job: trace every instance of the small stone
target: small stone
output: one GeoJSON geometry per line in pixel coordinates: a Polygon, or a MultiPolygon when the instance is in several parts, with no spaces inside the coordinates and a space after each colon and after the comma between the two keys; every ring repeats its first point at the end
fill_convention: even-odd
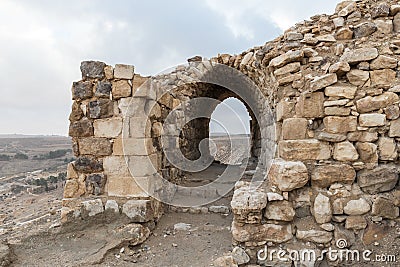
{"type": "Polygon", "coordinates": [[[334,231],[335,227],[333,224],[329,223],[323,223],[325,224],[321,224],[320,227],[326,231],[330,232],[334,231]]]}
{"type": "Polygon", "coordinates": [[[265,215],[266,218],[271,220],[286,221],[290,221],[294,220],[295,212],[292,205],[289,201],[274,201],[272,202],[267,204],[266,208],[265,215]]]}
{"type": "Polygon", "coordinates": [[[117,213],[118,215],[119,211],[119,208],[118,203],[114,200],[107,200],[106,204],[105,205],[105,211],[112,211],[113,213],[117,213]]]}
{"type": "Polygon", "coordinates": [[[90,200],[82,202],[82,204],[86,212],[88,212],[88,216],[90,217],[99,214],[103,213],[104,210],[102,202],[100,199],[96,199],[94,200],[90,200]]]}
{"type": "Polygon", "coordinates": [[[174,230],[177,231],[187,231],[191,230],[191,224],[181,223],[178,223],[174,224],[174,230]]]}
{"type": "Polygon", "coordinates": [[[400,109],[399,105],[393,105],[389,106],[384,109],[386,116],[387,119],[391,120],[395,120],[400,117],[400,109]]]}
{"type": "Polygon", "coordinates": [[[129,200],[123,205],[122,209],[122,213],[126,215],[130,220],[132,222],[145,222],[149,221],[154,218],[153,217],[153,211],[151,207],[151,200],[129,200]]]}
{"type": "Polygon", "coordinates": [[[248,263],[250,261],[250,257],[248,255],[245,251],[245,250],[240,247],[237,247],[236,245],[232,251],[232,256],[236,264],[240,265],[248,263]]]}
{"type": "Polygon", "coordinates": [[[274,75],[276,76],[285,75],[289,73],[294,73],[299,71],[301,66],[300,62],[295,62],[285,65],[285,66],[274,71],[274,75]]]}
{"type": "Polygon", "coordinates": [[[363,198],[360,198],[356,200],[350,200],[344,207],[344,212],[349,215],[362,215],[370,211],[370,206],[368,202],[363,198]]]}
{"type": "Polygon", "coordinates": [[[95,119],[112,117],[114,114],[114,103],[112,100],[106,99],[98,99],[100,100],[90,101],[88,107],[89,114],[89,118],[95,119]]]}
{"type": "Polygon", "coordinates": [[[322,141],[333,142],[341,142],[345,140],[346,140],[347,136],[343,134],[337,134],[329,133],[321,131],[322,132],[316,132],[315,137],[317,139],[322,141]]]}
{"type": "Polygon", "coordinates": [[[336,18],[335,18],[332,20],[335,26],[335,28],[339,28],[344,26],[345,21],[343,17],[338,17],[336,18]]]}
{"type": "Polygon", "coordinates": [[[296,232],[296,236],[298,239],[307,241],[312,242],[324,244],[329,243],[332,239],[333,237],[331,232],[329,232],[321,230],[309,230],[305,231],[299,230],[296,232]]]}
{"type": "MultiPolygon", "coordinates": [[[[335,73],[340,76],[345,74],[346,73],[350,71],[350,65],[346,62],[338,62],[330,66],[329,71],[331,73],[335,73]]],[[[329,87],[333,87],[335,86],[331,86],[329,87]]],[[[341,86],[337,86],[335,87],[339,87],[341,86]]]]}
{"type": "Polygon", "coordinates": [[[372,210],[371,214],[375,216],[380,216],[387,219],[395,219],[400,216],[399,215],[399,207],[396,207],[392,201],[383,197],[378,197],[374,202],[372,206],[372,210]]]}
{"type": "Polygon", "coordinates": [[[391,34],[393,31],[393,24],[392,20],[375,20],[375,24],[376,24],[378,31],[377,29],[378,34],[387,35],[387,34],[391,34]]]}
{"type": "Polygon", "coordinates": [[[334,36],[330,34],[328,34],[319,36],[316,37],[319,42],[336,42],[336,40],[334,36]]]}
{"type": "Polygon", "coordinates": [[[367,223],[366,219],[362,216],[348,216],[346,220],[345,227],[346,229],[361,230],[366,228],[367,227],[367,223]]]}
{"type": "Polygon", "coordinates": [[[213,266],[218,267],[238,267],[238,266],[235,262],[232,255],[228,255],[226,256],[222,256],[213,261],[213,266]]]}
{"type": "Polygon", "coordinates": [[[353,37],[354,32],[350,29],[347,27],[339,29],[336,33],[335,36],[337,40],[351,40],[353,37]]]}
{"type": "Polygon", "coordinates": [[[332,218],[332,211],[329,198],[324,195],[320,193],[319,193],[315,199],[313,209],[313,214],[315,219],[318,224],[329,223],[332,218]]]}
{"type": "Polygon", "coordinates": [[[213,213],[228,214],[230,213],[230,211],[229,207],[222,205],[218,206],[210,206],[208,209],[209,211],[213,213]]]}
{"type": "Polygon", "coordinates": [[[384,137],[380,137],[378,143],[379,158],[382,160],[395,160],[397,157],[397,151],[396,144],[394,140],[395,139],[384,137]]]}
{"type": "Polygon", "coordinates": [[[344,1],[340,3],[339,3],[336,8],[336,12],[337,12],[339,16],[344,17],[348,16],[350,14],[355,11],[357,7],[356,2],[352,1],[344,1]]]}
{"type": "Polygon", "coordinates": [[[372,143],[362,142],[360,142],[356,144],[356,148],[359,155],[360,160],[365,163],[377,163],[378,161],[377,145],[376,145],[372,143]]]}
{"type": "Polygon", "coordinates": [[[134,66],[121,64],[116,64],[114,70],[114,78],[119,79],[126,79],[130,80],[133,79],[134,73],[134,66]]]}
{"type": "Polygon", "coordinates": [[[97,173],[95,174],[89,174],[86,178],[85,182],[86,186],[86,189],[87,193],[95,195],[100,195],[103,193],[105,184],[106,182],[106,178],[104,174],[102,173],[97,173]]]}
{"type": "Polygon", "coordinates": [[[354,34],[355,38],[360,38],[369,36],[375,32],[377,31],[377,27],[374,23],[370,22],[365,22],[355,26],[354,30],[354,34]]]}
{"type": "Polygon", "coordinates": [[[343,141],[345,142],[335,143],[334,147],[333,156],[334,159],[340,161],[356,161],[359,157],[359,156],[356,149],[353,145],[353,144],[348,141],[343,141]]]}
{"type": "Polygon", "coordinates": [[[277,68],[283,67],[285,65],[292,62],[301,61],[304,55],[303,51],[291,51],[291,50],[275,58],[270,61],[269,66],[277,68]]]}
{"type": "Polygon", "coordinates": [[[285,39],[288,41],[298,41],[303,39],[303,34],[296,32],[290,31],[292,32],[286,32],[285,35],[285,39]]]}
{"type": "Polygon", "coordinates": [[[267,195],[268,201],[279,201],[284,199],[282,195],[277,193],[271,192],[267,192],[267,195]]]}

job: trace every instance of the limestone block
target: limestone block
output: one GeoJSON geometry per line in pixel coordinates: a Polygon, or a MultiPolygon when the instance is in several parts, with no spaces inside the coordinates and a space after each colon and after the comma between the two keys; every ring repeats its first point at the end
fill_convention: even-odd
{"type": "Polygon", "coordinates": [[[346,62],[352,64],[361,62],[365,61],[369,61],[374,59],[378,57],[378,50],[375,48],[357,48],[359,49],[348,50],[344,52],[340,59],[340,61],[346,62]]]}
{"type": "Polygon", "coordinates": [[[103,213],[104,210],[103,205],[101,199],[96,199],[94,200],[90,200],[84,201],[83,200],[82,205],[84,209],[87,213],[89,217],[99,214],[103,213]]]}
{"type": "Polygon", "coordinates": [[[330,164],[332,165],[321,166],[317,166],[311,173],[311,177],[312,185],[318,187],[325,188],[335,183],[340,183],[351,184],[355,181],[356,173],[353,167],[347,164],[330,164]]]}
{"type": "Polygon", "coordinates": [[[316,92],[312,93],[305,93],[301,94],[296,105],[296,113],[299,117],[310,118],[316,118],[323,117],[324,115],[324,93],[322,92],[316,92]]]}
{"type": "Polygon", "coordinates": [[[126,79],[130,80],[133,79],[134,71],[134,66],[130,65],[118,64],[116,64],[114,70],[114,78],[119,79],[126,79]]]}
{"type": "Polygon", "coordinates": [[[304,55],[303,51],[293,51],[291,50],[275,58],[270,61],[269,66],[277,68],[283,67],[285,65],[289,63],[297,61],[301,61],[304,55]]]}
{"type": "MultiPolygon", "coordinates": [[[[350,71],[350,65],[346,62],[339,62],[335,63],[329,67],[329,73],[335,73],[339,76],[340,76],[350,71]]],[[[339,86],[338,84],[336,87],[339,86]]]]}
{"type": "Polygon", "coordinates": [[[319,243],[323,244],[328,243],[332,240],[333,237],[331,232],[329,232],[322,230],[308,230],[304,231],[302,230],[298,230],[296,233],[296,237],[301,240],[312,242],[319,243]]]}
{"type": "Polygon", "coordinates": [[[315,77],[310,83],[310,87],[309,88],[311,92],[319,90],[336,83],[337,81],[337,77],[336,73],[329,73],[331,74],[326,74],[322,76],[315,77]]]}
{"type": "Polygon", "coordinates": [[[367,37],[377,31],[377,26],[372,22],[364,22],[359,24],[354,27],[354,37],[357,38],[367,37]]]}
{"type": "Polygon", "coordinates": [[[344,17],[348,16],[349,15],[355,11],[356,11],[357,7],[357,6],[356,2],[352,1],[343,1],[338,4],[337,4],[336,8],[335,13],[338,13],[339,16],[344,17]]]}
{"type": "Polygon", "coordinates": [[[342,107],[325,107],[325,115],[330,116],[346,116],[350,115],[351,110],[350,108],[342,107]]]}
{"type": "Polygon", "coordinates": [[[91,137],[87,138],[82,138],[78,140],[80,154],[83,155],[105,156],[112,154],[112,145],[110,141],[106,138],[96,138],[91,137]]]}
{"type": "Polygon", "coordinates": [[[361,132],[354,132],[348,133],[348,140],[352,142],[357,142],[355,141],[364,142],[374,142],[378,140],[378,136],[377,132],[373,132],[363,131],[361,132]]]}
{"type": "Polygon", "coordinates": [[[107,200],[106,204],[105,205],[105,211],[108,212],[106,211],[111,211],[118,214],[119,212],[119,207],[118,203],[114,200],[107,200]]]}
{"type": "Polygon", "coordinates": [[[103,171],[103,163],[101,159],[98,159],[92,156],[79,156],[74,163],[74,167],[76,171],[83,173],[88,173],[99,172],[103,171]]]}
{"type": "Polygon", "coordinates": [[[333,156],[334,159],[340,161],[356,161],[359,157],[359,156],[356,149],[353,145],[353,144],[348,141],[343,141],[345,142],[335,143],[334,147],[333,156]]]}
{"type": "Polygon", "coordinates": [[[386,198],[382,197],[378,197],[374,202],[372,206],[372,210],[371,215],[375,216],[379,216],[388,219],[395,219],[400,216],[399,215],[399,207],[396,207],[392,201],[386,198]]]}
{"type": "Polygon", "coordinates": [[[100,119],[95,120],[93,124],[94,128],[94,136],[97,137],[105,137],[114,138],[121,134],[122,128],[122,118],[120,117],[112,117],[114,118],[100,119]]]}
{"type": "Polygon", "coordinates": [[[106,189],[108,196],[121,197],[136,197],[138,198],[147,197],[154,193],[150,179],[150,177],[131,177],[133,176],[126,177],[111,175],[107,180],[106,189]]]}
{"type": "Polygon", "coordinates": [[[72,122],[71,121],[69,128],[69,136],[74,137],[86,137],[93,136],[94,129],[93,128],[92,122],[88,119],[86,118],[84,118],[78,121],[72,122]]]}
{"type": "Polygon", "coordinates": [[[255,187],[247,186],[242,186],[234,191],[231,203],[232,211],[234,215],[234,220],[237,222],[251,224],[261,223],[262,217],[262,212],[267,204],[267,197],[266,193],[261,190],[259,190],[255,187]]]}
{"type": "Polygon", "coordinates": [[[126,215],[130,220],[132,222],[138,223],[139,222],[147,222],[153,219],[154,219],[154,212],[152,208],[151,201],[152,200],[129,200],[123,205],[122,209],[122,213],[126,215]]]}
{"type": "Polygon", "coordinates": [[[143,177],[152,175],[156,173],[159,169],[160,168],[157,154],[151,154],[153,155],[143,156],[125,156],[128,160],[128,165],[132,175],[135,177],[143,177]]]}
{"type": "Polygon", "coordinates": [[[368,213],[370,210],[370,206],[368,202],[363,198],[358,198],[360,199],[351,200],[347,202],[344,207],[344,213],[348,215],[362,215],[368,213]]]}
{"type": "Polygon", "coordinates": [[[293,238],[291,225],[289,224],[282,225],[270,224],[264,224],[258,225],[246,224],[241,226],[233,221],[232,228],[232,235],[234,240],[238,242],[263,242],[268,241],[276,243],[282,243],[290,240],[293,238]]]}
{"type": "Polygon", "coordinates": [[[129,125],[127,126],[129,130],[127,134],[124,138],[126,137],[137,138],[144,138],[151,137],[151,124],[147,117],[133,117],[129,119],[129,125]]]}
{"type": "Polygon", "coordinates": [[[277,69],[274,71],[274,75],[277,76],[285,75],[289,73],[294,73],[299,71],[301,66],[300,62],[296,62],[288,64],[281,68],[277,69]]]}
{"type": "Polygon", "coordinates": [[[309,179],[308,171],[306,167],[303,162],[297,161],[284,161],[277,159],[279,160],[274,160],[272,164],[268,174],[268,178],[271,183],[276,186],[282,191],[291,191],[295,189],[303,187],[307,183],[309,179]]]}
{"type": "Polygon", "coordinates": [[[384,114],[373,113],[369,114],[361,114],[359,117],[359,125],[363,127],[369,127],[384,126],[386,122],[386,115],[384,114]]]}
{"type": "Polygon", "coordinates": [[[323,122],[325,127],[325,131],[330,133],[337,134],[347,134],[345,133],[356,131],[357,127],[357,117],[353,116],[346,117],[334,116],[328,116],[323,119],[323,122]]]}
{"type": "Polygon", "coordinates": [[[114,81],[112,84],[112,95],[113,99],[117,99],[131,96],[132,92],[132,90],[131,86],[128,82],[127,80],[117,80],[119,81],[114,81]]]}
{"type": "Polygon", "coordinates": [[[278,147],[279,155],[282,158],[286,160],[318,160],[329,159],[331,156],[331,148],[328,143],[321,142],[315,139],[307,139],[303,140],[293,140],[279,141],[278,147]]]}
{"type": "Polygon", "coordinates": [[[305,139],[307,134],[307,132],[308,120],[304,118],[288,118],[283,121],[282,132],[282,136],[284,140],[305,139]]]}
{"type": "Polygon", "coordinates": [[[391,120],[395,120],[399,118],[400,116],[400,109],[398,104],[394,104],[394,105],[389,106],[384,109],[386,116],[387,119],[391,120]]]}
{"type": "Polygon", "coordinates": [[[75,179],[69,179],[71,180],[67,180],[64,187],[63,196],[65,198],[71,198],[78,197],[77,194],[78,194],[79,186],[78,181],[75,179]]]}
{"type": "Polygon", "coordinates": [[[394,140],[395,139],[384,137],[380,137],[378,143],[379,158],[382,160],[395,160],[397,157],[397,151],[396,144],[394,140]]]}
{"type": "Polygon", "coordinates": [[[389,133],[388,132],[389,137],[400,137],[400,118],[395,120],[394,120],[390,122],[390,126],[389,133]]]}
{"type": "Polygon", "coordinates": [[[399,101],[399,97],[396,93],[390,92],[384,92],[383,94],[376,96],[368,96],[361,99],[357,101],[356,102],[357,111],[361,113],[365,113],[383,108],[384,108],[395,103],[395,102],[399,101]]]}
{"type": "Polygon", "coordinates": [[[350,216],[346,218],[345,227],[346,229],[361,230],[366,228],[367,226],[367,222],[364,216],[350,216]]]}
{"type": "Polygon", "coordinates": [[[338,40],[351,40],[353,37],[354,33],[350,28],[346,27],[340,29],[336,32],[335,37],[338,40]]]}
{"type": "Polygon", "coordinates": [[[331,142],[341,142],[345,140],[346,140],[347,136],[343,134],[336,134],[328,133],[323,131],[319,131],[315,133],[315,138],[322,141],[331,142]]]}
{"type": "Polygon", "coordinates": [[[110,80],[114,78],[113,71],[114,71],[112,66],[108,65],[104,67],[104,73],[107,80],[110,80]]]}
{"type": "Polygon", "coordinates": [[[382,165],[370,170],[365,169],[358,172],[357,175],[357,180],[358,184],[364,192],[371,194],[376,194],[376,193],[388,191],[394,188],[398,181],[398,171],[395,165],[391,165],[387,164],[388,165],[382,165]]]}
{"type": "Polygon", "coordinates": [[[371,70],[385,69],[389,69],[396,68],[398,62],[396,58],[391,57],[383,55],[381,55],[371,62],[370,67],[371,70]]]}
{"type": "Polygon", "coordinates": [[[113,155],[119,156],[126,155],[149,155],[154,153],[155,149],[151,138],[120,138],[122,137],[115,139],[113,145],[113,155]]]}
{"type": "Polygon", "coordinates": [[[357,143],[356,144],[356,148],[359,155],[360,160],[366,163],[376,163],[378,162],[378,158],[377,145],[376,145],[372,143],[363,142],[359,142],[357,143]]]}
{"type": "Polygon", "coordinates": [[[320,193],[319,193],[315,199],[313,207],[313,214],[316,221],[319,224],[327,223],[331,221],[332,215],[332,210],[329,197],[326,196],[320,193]]]}
{"type": "Polygon", "coordinates": [[[348,85],[336,85],[334,86],[329,86],[325,88],[325,95],[331,97],[343,97],[349,99],[354,99],[355,96],[357,91],[357,87],[356,86],[348,85]]]}
{"type": "Polygon", "coordinates": [[[265,217],[270,220],[287,221],[291,221],[293,220],[295,215],[295,211],[291,202],[284,200],[282,201],[274,201],[267,204],[265,212],[265,217]]]}
{"type": "Polygon", "coordinates": [[[124,156],[108,156],[103,159],[104,172],[109,178],[110,180],[112,176],[126,177],[131,177],[130,170],[129,172],[128,165],[124,156]]]}
{"type": "Polygon", "coordinates": [[[67,179],[77,179],[78,177],[78,175],[74,167],[74,166],[73,162],[69,162],[71,163],[68,163],[67,168],[67,179]]]}
{"type": "Polygon", "coordinates": [[[277,104],[276,111],[277,121],[281,121],[285,119],[293,117],[295,114],[295,101],[290,101],[282,100],[277,104]]]}
{"type": "Polygon", "coordinates": [[[357,69],[352,69],[351,71],[346,74],[346,76],[349,81],[352,85],[358,86],[362,86],[366,85],[367,81],[369,80],[370,74],[368,71],[365,71],[357,69]]]}
{"type": "Polygon", "coordinates": [[[371,9],[371,14],[372,18],[385,17],[389,16],[390,10],[390,6],[386,3],[381,3],[375,6],[371,9]]]}
{"type": "Polygon", "coordinates": [[[396,80],[396,73],[394,70],[388,69],[383,69],[381,70],[375,70],[370,72],[371,80],[371,85],[375,87],[386,88],[390,88],[395,80],[396,80]]]}

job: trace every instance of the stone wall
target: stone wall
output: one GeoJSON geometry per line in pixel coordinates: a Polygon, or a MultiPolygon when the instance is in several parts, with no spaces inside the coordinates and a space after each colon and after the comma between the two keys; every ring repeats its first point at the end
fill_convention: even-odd
{"type": "MultiPolygon", "coordinates": [[[[320,248],[334,245],[338,239],[345,238],[350,245],[356,241],[369,224],[399,218],[400,193],[399,186],[400,112],[399,108],[400,8],[396,1],[346,1],[337,5],[334,15],[318,15],[293,27],[276,39],[261,46],[252,48],[239,55],[222,54],[208,60],[192,59],[186,67],[179,67],[169,72],[167,83],[163,75],[152,77],[153,82],[143,95],[135,91],[146,79],[135,73],[132,66],[118,65],[113,68],[101,62],[83,62],[81,67],[83,79],[72,86],[74,102],[70,119],[70,134],[73,138],[77,160],[69,165],[63,205],[65,218],[90,216],[109,209],[136,222],[155,220],[161,215],[161,204],[144,193],[133,183],[122,153],[122,129],[129,129],[128,142],[137,142],[137,148],[127,154],[134,160],[127,162],[140,162],[142,156],[150,156],[156,168],[145,167],[146,172],[136,176],[155,191],[169,191],[156,183],[153,174],[161,174],[170,181],[180,182],[181,171],[168,163],[160,141],[161,129],[166,117],[185,100],[204,96],[220,100],[235,96],[247,105],[256,125],[252,127],[253,143],[253,154],[259,157],[260,164],[265,166],[272,151],[268,150],[272,132],[262,105],[265,101],[272,110],[276,119],[274,139],[278,147],[272,157],[276,158],[268,173],[264,173],[264,181],[255,183],[237,182],[232,203],[234,218],[232,229],[234,243],[245,248],[255,261],[255,252],[264,245],[285,246],[298,242],[320,248]],[[196,74],[192,67],[197,63],[195,70],[206,69],[218,63],[240,71],[261,89],[261,96],[250,90],[246,96],[238,96],[225,88],[190,81],[196,74]],[[138,108],[126,119],[124,109],[133,98],[138,108]],[[148,122],[145,133],[135,135],[136,125],[148,122]],[[174,85],[173,90],[160,94],[160,87],[174,85]],[[140,119],[142,112],[150,119],[140,119]],[[256,102],[256,108],[249,107],[256,102]]],[[[198,145],[203,137],[208,137],[208,120],[199,120],[185,126],[183,135],[176,138],[187,158],[195,159],[199,156],[198,145]]]]}

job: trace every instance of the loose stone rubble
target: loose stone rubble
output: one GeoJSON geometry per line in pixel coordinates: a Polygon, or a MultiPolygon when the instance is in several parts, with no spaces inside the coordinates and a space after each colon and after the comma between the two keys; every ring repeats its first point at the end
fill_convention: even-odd
{"type": "MultiPolygon", "coordinates": [[[[238,55],[222,54],[200,64],[204,69],[216,62],[237,69],[248,77],[259,87],[275,115],[277,153],[264,183],[255,185],[243,183],[236,187],[231,205],[234,218],[232,225],[233,243],[249,255],[253,264],[257,261],[256,252],[266,244],[273,247],[288,245],[292,242],[313,242],[321,248],[331,246],[345,235],[348,245],[357,242],[346,230],[358,234],[374,220],[398,220],[399,212],[400,92],[399,74],[400,46],[400,9],[396,1],[343,1],[337,5],[334,15],[317,15],[287,30],[283,35],[264,45],[252,48],[238,55]]],[[[129,124],[129,140],[142,149],[132,149],[129,153],[141,173],[137,180],[153,192],[165,190],[154,182],[153,173],[161,173],[170,181],[179,183],[182,171],[168,164],[159,145],[163,119],[184,100],[204,96],[222,100],[235,95],[223,89],[201,84],[182,84],[195,76],[185,66],[176,68],[172,73],[175,80],[170,81],[177,89],[157,100],[157,92],[148,91],[132,98],[142,83],[151,78],[134,73],[133,66],[119,65],[112,67],[100,62],[88,61],[81,64],[82,80],[73,84],[72,93],[74,102],[70,119],[70,131],[77,160],[69,165],[63,204],[63,220],[94,217],[113,212],[115,218],[122,216],[135,223],[144,223],[158,220],[162,213],[162,205],[133,181],[122,153],[121,145],[124,123],[129,124]],[[155,103],[149,122],[141,119],[147,103],[155,103]],[[152,156],[154,169],[142,162],[142,156],[152,156]],[[129,101],[136,101],[135,110],[126,110],[129,101]],[[137,125],[142,125],[145,131],[137,132],[137,125]],[[129,121],[123,116],[130,112],[129,121]]],[[[177,138],[186,157],[194,160],[199,155],[198,144],[203,138],[208,137],[208,121],[197,120],[184,128],[185,136],[177,138]]],[[[256,122],[253,111],[249,111],[253,119],[252,132],[252,155],[263,161],[267,152],[260,132],[268,131],[260,121],[256,122]]],[[[223,266],[236,266],[240,261],[231,254],[219,260],[223,266]]],[[[189,60],[189,65],[199,61],[197,57],[189,60]]]]}

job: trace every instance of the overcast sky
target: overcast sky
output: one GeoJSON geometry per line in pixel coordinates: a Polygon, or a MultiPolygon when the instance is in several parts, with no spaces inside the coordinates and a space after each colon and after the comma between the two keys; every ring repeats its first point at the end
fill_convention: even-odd
{"type": "MultiPolygon", "coordinates": [[[[127,0],[117,1],[81,0],[55,1],[51,0],[0,0],[0,112],[1,116],[0,133],[41,134],[52,134],[67,135],[68,123],[71,101],[70,89],[72,82],[80,79],[79,63],[84,60],[99,60],[110,64],[123,63],[135,65],[136,72],[148,75],[155,74],[167,68],[185,62],[187,58],[198,54],[209,58],[220,53],[239,53],[257,45],[261,45],[279,35],[286,28],[313,15],[323,13],[332,14],[338,1],[332,0],[317,1],[313,0],[282,0],[278,1],[260,0],[170,0],[146,1],[127,0]]],[[[225,114],[226,122],[235,120],[225,114]]]]}

